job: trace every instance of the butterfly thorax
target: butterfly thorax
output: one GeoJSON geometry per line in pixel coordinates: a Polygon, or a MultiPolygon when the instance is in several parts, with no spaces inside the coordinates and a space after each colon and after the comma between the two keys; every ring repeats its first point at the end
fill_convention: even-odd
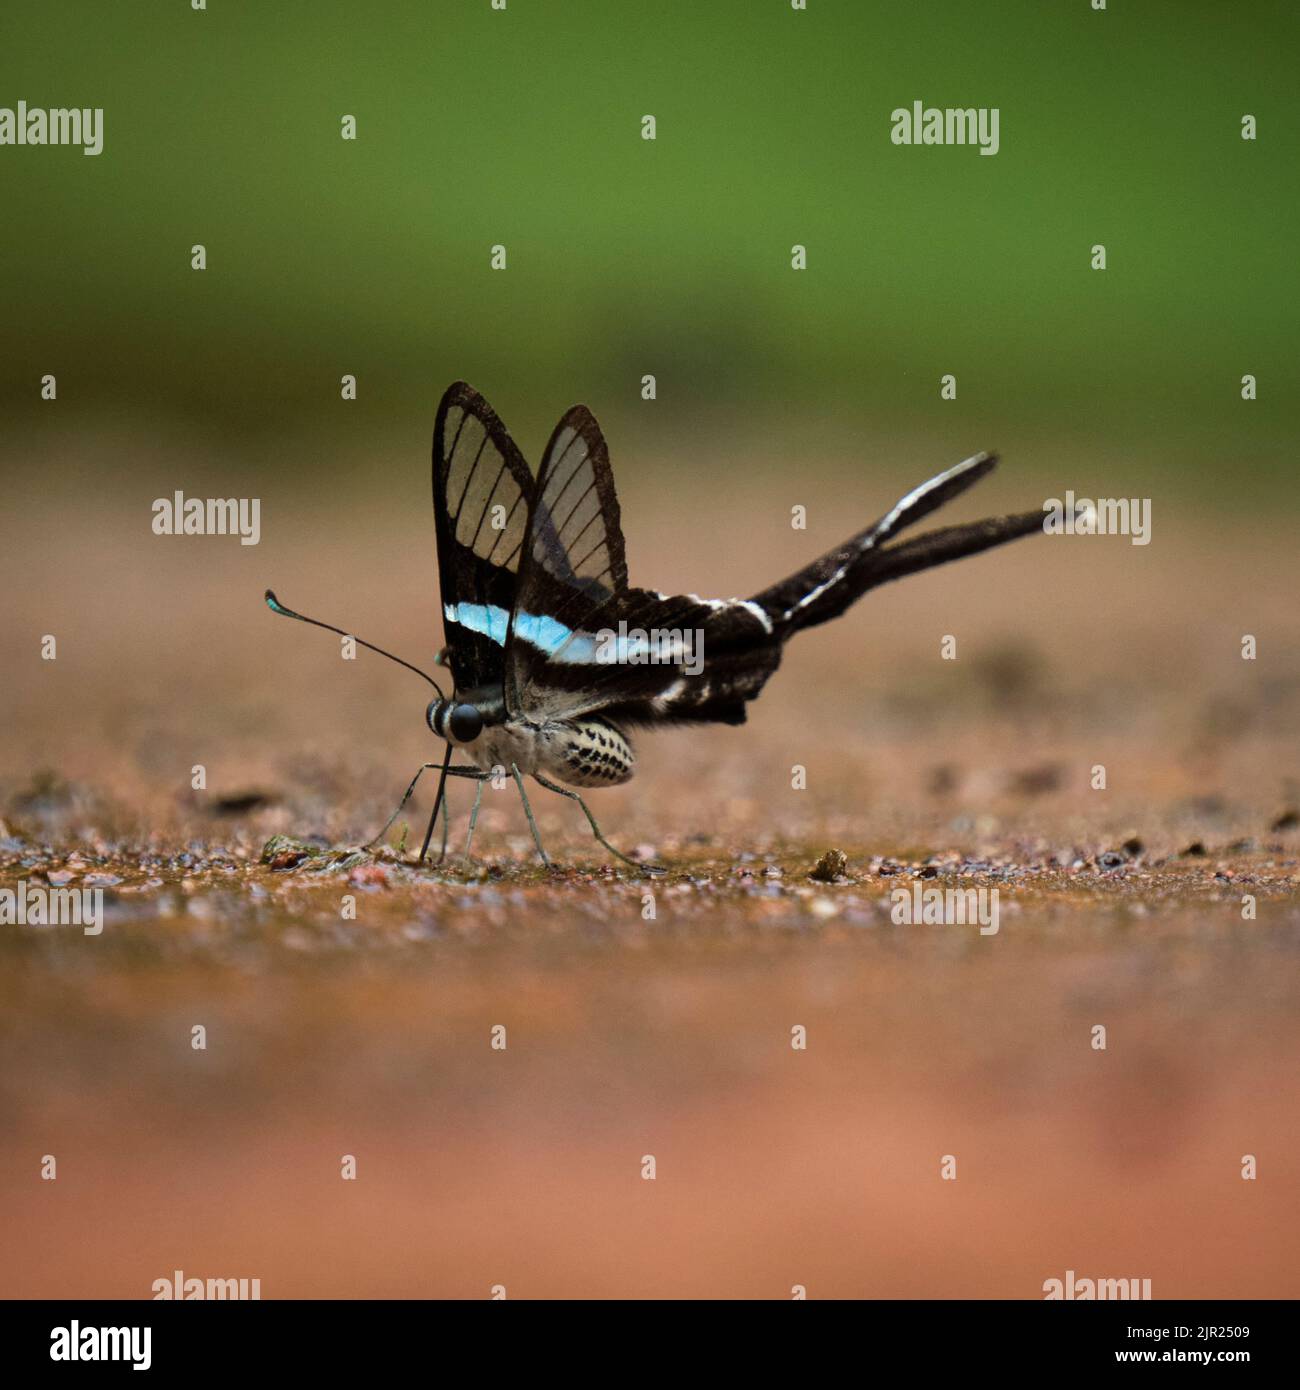
{"type": "Polygon", "coordinates": [[[635,756],[627,737],[609,721],[596,717],[536,722],[508,719],[500,725],[485,727],[480,735],[463,749],[478,767],[486,771],[517,766],[522,775],[542,775],[578,788],[610,786],[629,781],[635,770],[635,756]]]}

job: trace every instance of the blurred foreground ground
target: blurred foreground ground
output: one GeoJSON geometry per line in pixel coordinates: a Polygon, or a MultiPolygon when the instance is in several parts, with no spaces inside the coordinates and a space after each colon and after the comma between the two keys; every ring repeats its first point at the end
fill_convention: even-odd
{"type": "MultiPolygon", "coordinates": [[[[459,860],[469,793],[455,786],[453,856],[445,870],[411,868],[394,855],[333,870],[257,863],[266,838],[280,832],[346,847],[374,833],[430,747],[420,682],[375,658],[341,663],[335,641],[261,610],[260,589],[425,663],[436,644],[431,524],[419,505],[387,508],[360,491],[265,519],[261,546],[150,537],[146,501],[71,534],[37,509],[28,519],[41,544],[6,570],[5,727],[0,733],[0,887],[46,876],[107,885],[108,923],[98,938],[67,928],[0,927],[0,1295],[145,1297],[163,1274],[260,1277],[264,1296],[563,1296],[818,1297],[1039,1297],[1048,1277],[1150,1277],[1155,1296],[1300,1296],[1293,1224],[1300,1184],[1300,832],[1296,826],[1300,691],[1293,539],[1284,524],[1236,525],[1158,511],[1154,542],[1033,540],[873,594],[848,619],[797,641],[745,728],[641,738],[639,778],[591,800],[611,839],[668,863],[645,921],[642,879],[597,852],[575,807],[539,790],[533,800],[557,873],[536,869],[514,791],[487,792],[470,871],[459,860]],[[921,873],[926,884],[998,887],[1002,929],[893,925],[888,893],[921,873]],[[807,873],[831,845],[848,853],[847,881],[822,885],[807,873]],[[60,635],[57,662],[37,659],[45,632],[60,635]],[[1259,660],[1241,661],[1241,634],[1258,636],[1259,660]],[[40,1181],[41,1155],[58,1157],[58,1181],[40,1181]],[[938,659],[943,635],[958,637],[958,660],[938,659]],[[341,1155],[356,1155],[358,1180],[340,1180],[341,1155]],[[1258,1157],[1258,1181],[1240,1180],[1244,1154],[1258,1157]],[[340,919],[342,894],[358,897],[357,920],[340,919]]],[[[679,510],[647,480],[620,474],[634,582],[720,594],[752,592],[881,512],[911,475],[716,495],[700,478],[679,510]],[[788,532],[790,503],[810,503],[810,532],[788,532]]],[[[1003,478],[958,518],[1037,503],[1003,478]]]]}

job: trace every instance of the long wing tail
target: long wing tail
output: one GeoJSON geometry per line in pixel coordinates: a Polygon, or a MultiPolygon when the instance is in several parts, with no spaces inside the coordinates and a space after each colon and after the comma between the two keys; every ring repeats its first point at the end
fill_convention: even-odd
{"type": "Polygon", "coordinates": [[[1042,529],[1044,513],[1040,510],[940,529],[888,548],[885,543],[972,485],[996,466],[997,455],[982,452],[929,480],[906,495],[880,520],[790,577],[756,595],[752,601],[763,609],[776,630],[786,637],[839,616],[866,591],[891,580],[979,552],[1042,529]]]}

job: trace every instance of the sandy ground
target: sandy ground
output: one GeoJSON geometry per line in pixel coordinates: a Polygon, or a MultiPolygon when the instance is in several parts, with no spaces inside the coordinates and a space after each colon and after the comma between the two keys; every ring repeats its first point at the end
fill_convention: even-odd
{"type": "MultiPolygon", "coordinates": [[[[1150,1278],[1155,1296],[1298,1296],[1293,1220],[1300,1188],[1300,831],[1296,827],[1300,692],[1293,538],[1281,521],[1250,529],[1174,514],[1150,548],[1115,539],[1033,541],[883,590],[841,622],[798,640],[746,726],[643,738],[639,778],[591,800],[614,842],[668,865],[652,882],[600,854],[575,807],[539,791],[533,804],[559,870],[537,868],[513,790],[487,793],[472,865],[416,868],[399,856],[258,859],[273,834],[340,851],[374,833],[430,747],[420,682],[377,659],[341,663],[334,641],[260,609],[261,589],[423,662],[438,643],[427,515],[356,488],[305,511],[285,504],[258,547],[149,537],[146,509],[112,508],[72,533],[30,498],[26,548],[5,565],[5,722],[0,734],[0,887],[23,881],[105,887],[105,930],[0,926],[0,1294],[143,1297],[163,1274],[260,1277],[264,1296],[626,1296],[857,1297],[1041,1297],[1043,1281],[1066,1274],[1150,1278]],[[894,924],[890,892],[911,885],[998,889],[1000,927],[894,924]],[[808,877],[829,847],[848,856],[840,882],[808,877]],[[38,659],[45,633],[59,636],[57,661],[38,659]],[[1241,660],[1242,634],[1258,637],[1259,659],[1241,660]]],[[[816,522],[791,535],[786,491],[724,501],[704,485],[683,516],[644,478],[623,485],[634,580],[709,593],[750,592],[839,539],[893,498],[889,482],[846,505],[843,480],[805,487],[816,522]]],[[[1001,479],[986,510],[1024,504],[1001,479]]],[[[456,789],[455,851],[469,803],[456,789]]]]}

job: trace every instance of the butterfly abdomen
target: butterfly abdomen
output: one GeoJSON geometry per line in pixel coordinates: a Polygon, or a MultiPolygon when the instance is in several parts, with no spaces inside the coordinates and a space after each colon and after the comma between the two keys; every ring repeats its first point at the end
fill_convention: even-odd
{"type": "Polygon", "coordinates": [[[628,740],[614,725],[598,717],[567,721],[550,727],[551,773],[572,786],[586,788],[617,785],[629,780],[635,771],[635,756],[628,740]]]}

